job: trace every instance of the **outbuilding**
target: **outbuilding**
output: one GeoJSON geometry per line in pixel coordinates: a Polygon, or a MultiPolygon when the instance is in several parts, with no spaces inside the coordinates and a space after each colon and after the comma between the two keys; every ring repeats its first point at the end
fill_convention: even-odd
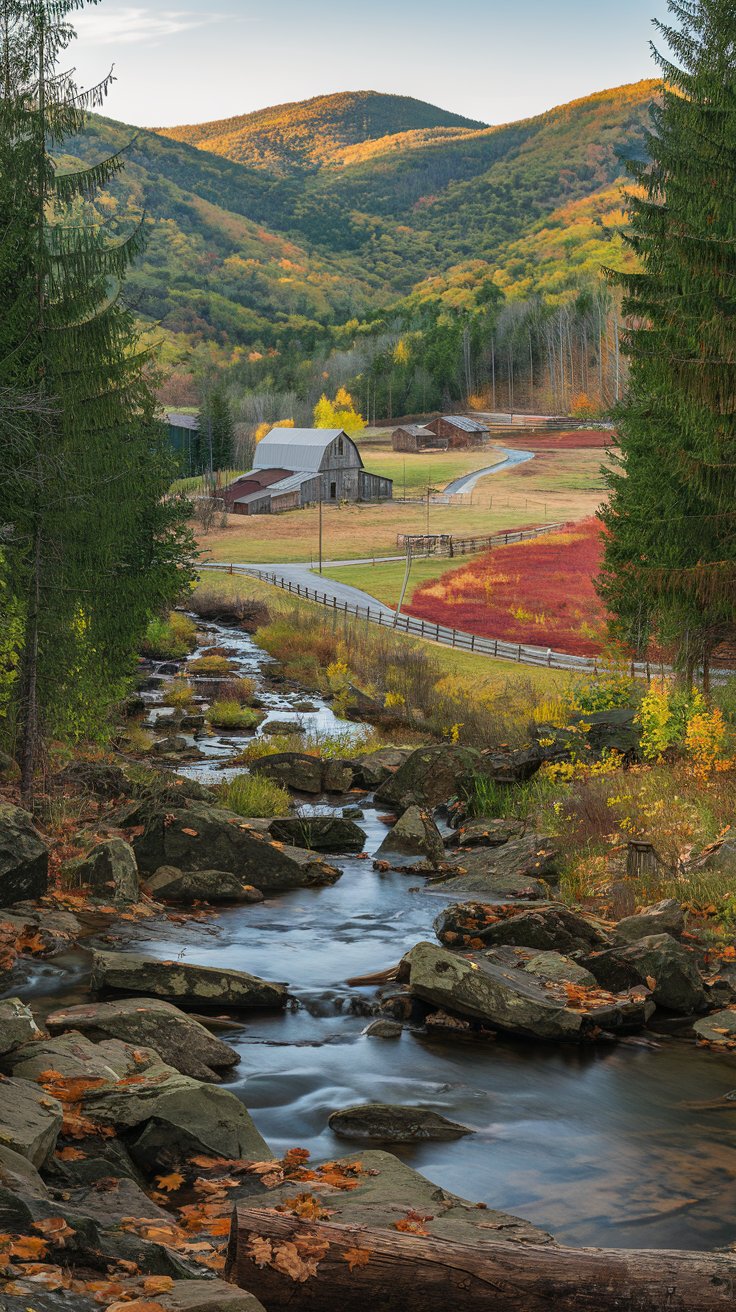
{"type": "Polygon", "coordinates": [[[426,450],[446,450],[448,445],[447,439],[441,438],[431,429],[425,425],[413,424],[406,424],[395,429],[392,435],[392,446],[395,451],[415,454],[426,450]]]}
{"type": "Polygon", "coordinates": [[[460,415],[449,415],[440,417],[430,422],[427,426],[438,438],[446,439],[449,449],[472,449],[482,447],[489,439],[490,431],[487,424],[471,417],[460,415]]]}

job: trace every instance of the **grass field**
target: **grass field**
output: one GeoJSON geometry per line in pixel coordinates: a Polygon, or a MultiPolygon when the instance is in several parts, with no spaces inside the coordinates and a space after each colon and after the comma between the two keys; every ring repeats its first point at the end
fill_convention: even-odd
{"type": "MultiPolygon", "coordinates": [[[[534,461],[487,476],[462,504],[431,504],[429,512],[429,531],[463,536],[480,535],[541,523],[578,521],[592,515],[603,498],[602,451],[585,449],[541,453],[534,461]]],[[[204,556],[217,561],[276,563],[316,560],[318,549],[318,511],[316,507],[276,516],[230,517],[226,529],[216,529],[199,540],[204,556]]],[[[422,534],[427,530],[427,506],[419,500],[415,505],[394,502],[366,505],[324,505],[323,510],[323,550],[325,559],[346,559],[395,554],[399,533],[422,534]]],[[[407,456],[417,488],[431,476],[435,485],[442,480],[435,478],[440,456],[407,456]]],[[[403,461],[403,457],[388,451],[383,444],[369,444],[376,458],[364,451],[367,466],[378,470],[382,462],[393,458],[403,461]]],[[[488,461],[488,452],[473,452],[471,468],[482,468],[488,461]]]]}
{"type": "Polygon", "coordinates": [[[393,451],[389,444],[371,442],[362,446],[361,452],[367,472],[390,478],[394,481],[394,496],[398,498],[407,493],[411,496],[418,494],[426,495],[427,486],[440,490],[456,479],[479,468],[490,467],[504,461],[505,455],[498,443],[493,443],[482,451],[457,451],[435,452],[419,455],[407,454],[393,451]]]}

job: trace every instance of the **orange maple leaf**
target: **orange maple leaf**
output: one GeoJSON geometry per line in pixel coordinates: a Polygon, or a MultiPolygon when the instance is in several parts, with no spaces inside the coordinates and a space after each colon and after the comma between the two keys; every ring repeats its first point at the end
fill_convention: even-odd
{"type": "Polygon", "coordinates": [[[173,1172],[168,1175],[154,1177],[159,1188],[167,1192],[177,1192],[184,1182],[185,1178],[180,1172],[173,1172]]]}
{"type": "Polygon", "coordinates": [[[356,1267],[362,1267],[368,1265],[371,1257],[371,1251],[367,1249],[356,1248],[346,1249],[343,1255],[343,1259],[348,1265],[351,1273],[356,1267]]]}

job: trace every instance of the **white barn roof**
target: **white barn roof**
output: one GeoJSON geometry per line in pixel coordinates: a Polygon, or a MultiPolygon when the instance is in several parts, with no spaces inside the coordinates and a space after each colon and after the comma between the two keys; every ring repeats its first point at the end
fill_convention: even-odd
{"type": "Polygon", "coordinates": [[[253,469],[282,468],[296,472],[318,473],[326,450],[335,439],[344,434],[340,429],[291,428],[275,427],[257,444],[253,469]]]}

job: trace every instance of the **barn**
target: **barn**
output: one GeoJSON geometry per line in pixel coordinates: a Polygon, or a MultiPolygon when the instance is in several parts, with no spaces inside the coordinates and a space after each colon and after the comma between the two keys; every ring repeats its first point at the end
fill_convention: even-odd
{"type": "Polygon", "coordinates": [[[478,420],[463,415],[452,415],[441,417],[431,421],[427,426],[438,438],[447,440],[447,444],[450,449],[477,448],[483,446],[489,438],[490,432],[488,425],[478,420]]]}
{"type": "Polygon", "coordinates": [[[189,477],[199,472],[199,422],[196,416],[174,412],[167,412],[165,419],[168,429],[169,442],[179,464],[180,472],[183,477],[189,477]]]}
{"type": "Polygon", "coordinates": [[[426,425],[408,424],[399,427],[392,433],[392,446],[395,451],[409,453],[417,453],[428,450],[443,450],[447,448],[447,440],[441,438],[426,425]]]}
{"type": "Polygon", "coordinates": [[[393,492],[392,480],[367,473],[356,443],[341,429],[304,429],[275,427],[257,445],[253,469],[230,484],[222,494],[229,512],[239,514],[278,513],[323,501],[350,502],[391,499],[393,492]]]}

